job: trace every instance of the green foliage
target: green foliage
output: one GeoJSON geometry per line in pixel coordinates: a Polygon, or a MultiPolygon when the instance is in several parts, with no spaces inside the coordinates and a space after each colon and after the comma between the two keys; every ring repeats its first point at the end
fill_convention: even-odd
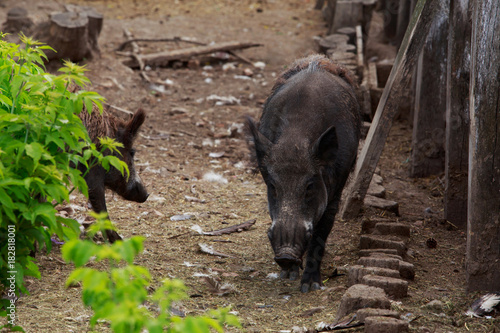
{"type": "MultiPolygon", "coordinates": [[[[73,239],[66,243],[62,248],[63,257],[66,261],[74,263],[77,268],[72,272],[67,281],[68,286],[78,282],[82,283],[82,298],[84,304],[91,307],[95,313],[90,322],[93,328],[99,319],[109,321],[112,331],[129,333],[146,331],[153,333],[157,332],[186,333],[192,332],[209,333],[213,329],[219,332],[223,332],[224,325],[240,326],[237,317],[229,313],[229,307],[210,311],[207,315],[194,317],[190,316],[183,318],[171,314],[172,305],[177,302],[187,297],[185,284],[179,280],[164,280],[151,296],[147,291],[151,283],[151,277],[147,268],[133,264],[135,256],[143,250],[143,237],[135,237],[122,241],[118,241],[113,244],[98,245],[86,240],[73,239]],[[108,271],[101,271],[83,266],[93,259],[97,262],[108,261],[110,266],[108,271]],[[157,310],[152,312],[151,307],[157,310]]],[[[97,221],[89,231],[91,235],[97,231],[107,229],[108,223],[105,215],[96,215],[97,221]]]]}
{"type": "MultiPolygon", "coordinates": [[[[62,240],[74,239],[79,233],[79,224],[73,220],[57,216],[55,206],[69,200],[70,193],[76,188],[87,196],[87,186],[82,174],[75,166],[80,163],[89,168],[98,162],[117,167],[123,172],[126,168],[116,157],[103,155],[91,142],[78,114],[85,104],[90,113],[94,104],[101,110],[103,98],[96,93],[83,90],[72,92],[69,88],[75,86],[84,87],[90,82],[84,75],[86,68],[67,62],[58,75],[53,75],[45,72],[43,66],[44,50],[49,48],[21,34],[22,46],[5,41],[5,34],[0,33],[0,294],[7,290],[9,271],[15,271],[15,293],[21,292],[29,294],[23,283],[24,276],[40,277],[40,273],[31,252],[35,251],[35,242],[50,251],[52,245],[51,236],[55,234],[62,240]],[[15,233],[15,256],[8,256],[8,229],[15,233]]],[[[117,144],[108,142],[101,149],[116,149],[117,144]]],[[[9,300],[1,299],[2,310],[9,300]]],[[[0,315],[5,316],[6,311],[0,311],[0,315]]]]}

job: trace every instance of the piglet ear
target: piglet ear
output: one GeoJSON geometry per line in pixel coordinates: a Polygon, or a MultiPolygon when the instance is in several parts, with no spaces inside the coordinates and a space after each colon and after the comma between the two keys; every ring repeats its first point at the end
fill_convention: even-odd
{"type": "Polygon", "coordinates": [[[332,126],[326,130],[316,141],[312,147],[314,156],[315,156],[321,161],[326,163],[330,163],[335,161],[337,155],[338,149],[338,140],[335,127],[332,126]]]}
{"type": "Polygon", "coordinates": [[[141,126],[144,122],[146,117],[146,113],[143,109],[139,108],[130,120],[126,123],[125,128],[124,136],[123,138],[123,142],[125,146],[131,145],[141,126]]]}
{"type": "Polygon", "coordinates": [[[247,126],[250,133],[252,135],[255,146],[255,150],[258,163],[261,168],[262,164],[264,158],[269,150],[272,144],[272,142],[259,131],[255,122],[252,118],[248,116],[247,119],[247,126]]]}

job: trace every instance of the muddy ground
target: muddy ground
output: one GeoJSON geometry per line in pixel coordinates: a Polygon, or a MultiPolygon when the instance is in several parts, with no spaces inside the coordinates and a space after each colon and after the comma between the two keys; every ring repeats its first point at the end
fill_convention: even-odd
{"type": "MultiPolygon", "coordinates": [[[[358,219],[336,222],[330,237],[323,265],[324,289],[302,295],[299,290],[299,282],[282,281],[272,276],[279,272],[266,233],[271,221],[267,212],[265,186],[259,175],[252,173],[245,137],[239,130],[246,114],[257,117],[277,75],[294,59],[315,52],[317,48],[314,37],[324,35],[326,28],[320,12],[313,10],[314,1],[298,0],[282,1],[274,0],[140,1],[119,0],[115,1],[76,1],[81,5],[92,6],[104,15],[104,26],[99,40],[102,56],[87,63],[94,89],[107,98],[108,103],[132,111],[142,106],[149,114],[137,143],[137,167],[152,196],[143,204],[127,202],[109,192],[107,198],[110,216],[124,236],[142,235],[146,237],[145,250],[135,262],[150,269],[156,287],[163,278],[179,278],[184,280],[192,297],[179,306],[187,314],[199,314],[210,308],[231,305],[238,314],[245,332],[277,332],[297,326],[311,328],[321,321],[334,322],[340,299],[347,288],[345,276],[330,278],[336,267],[341,273],[356,263],[361,220],[381,218],[408,223],[412,228],[409,261],[416,266],[416,279],[410,282],[409,296],[392,306],[411,320],[411,332],[497,332],[500,328],[500,320],[472,319],[462,314],[479,294],[465,294],[464,258],[466,235],[443,220],[443,185],[441,176],[412,180],[408,176],[411,134],[410,128],[405,121],[395,122],[379,165],[388,198],[400,203],[400,216],[367,207],[358,219]],[[137,72],[123,65],[124,58],[114,52],[124,40],[122,29],[126,28],[139,38],[187,37],[202,42],[245,41],[258,42],[264,46],[237,52],[254,62],[263,62],[266,66],[261,70],[234,58],[228,60],[197,58],[200,63],[177,63],[171,68],[153,68],[146,73],[155,81],[170,81],[162,87],[153,87],[143,81],[137,72]],[[197,225],[207,232],[253,219],[257,221],[249,231],[216,237],[196,235],[190,228],[197,225]],[[195,273],[211,274],[234,287],[235,292],[225,296],[212,295],[203,279],[195,273]],[[199,252],[199,243],[205,243],[230,256],[226,259],[199,252]],[[238,98],[235,104],[217,105],[210,95],[238,98]],[[442,311],[424,308],[432,299],[444,302],[442,311]],[[211,172],[220,175],[220,181],[204,181],[204,175],[211,172]],[[193,215],[189,220],[172,221],[171,217],[180,214],[193,215]],[[428,238],[437,240],[437,248],[431,249],[425,245],[428,238]],[[245,69],[251,70],[253,75],[245,77],[245,69]]],[[[58,247],[50,253],[37,256],[43,279],[26,281],[31,294],[18,300],[19,324],[29,332],[87,332],[92,311],[82,305],[79,288],[65,289],[64,283],[73,267],[63,262],[58,247]]],[[[0,20],[4,21],[8,9],[16,5],[26,8],[36,23],[45,20],[48,13],[61,10],[64,1],[5,0],[1,3],[0,20]]],[[[149,52],[189,46],[181,43],[142,43],[143,52],[149,52]]],[[[81,217],[86,203],[82,196],[75,196],[73,217],[81,217]]],[[[100,324],[95,331],[109,332],[106,324],[100,324]]]]}

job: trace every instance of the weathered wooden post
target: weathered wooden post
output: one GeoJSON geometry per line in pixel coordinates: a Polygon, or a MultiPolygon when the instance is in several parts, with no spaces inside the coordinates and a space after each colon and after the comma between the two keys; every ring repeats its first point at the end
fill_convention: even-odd
{"type": "Polygon", "coordinates": [[[395,43],[397,47],[399,47],[406,31],[415,2],[411,0],[400,0],[399,3],[397,19],[397,23],[395,39],[395,43]]]}
{"type": "Polygon", "coordinates": [[[467,271],[467,291],[481,290],[490,291],[500,291],[500,39],[498,35],[500,28],[500,2],[496,0],[485,0],[483,1],[473,1],[470,98],[469,169],[468,220],[466,267],[467,271]]]}
{"type": "Polygon", "coordinates": [[[471,21],[471,7],[472,1],[466,0],[450,0],[450,19],[448,43],[446,102],[446,121],[445,192],[444,205],[445,219],[452,223],[460,229],[465,230],[467,226],[467,198],[468,144],[469,122],[469,101],[470,63],[471,21]]]}
{"type": "Polygon", "coordinates": [[[445,134],[446,86],[447,37],[448,33],[449,0],[433,0],[438,2],[439,9],[436,17],[431,26],[425,45],[419,58],[417,70],[415,98],[415,107],[413,124],[412,147],[410,177],[424,177],[440,173],[444,170],[445,150],[444,152],[445,134]]]}
{"type": "Polygon", "coordinates": [[[360,153],[353,173],[353,177],[344,191],[346,195],[340,210],[340,216],[345,219],[356,217],[361,209],[372,176],[378,162],[394,119],[399,109],[399,105],[405,97],[403,93],[409,82],[413,66],[426,38],[431,24],[436,17],[437,1],[433,0],[418,0],[410,23],[395,61],[390,75],[383,92],[376,111],[364,145],[360,153]]]}

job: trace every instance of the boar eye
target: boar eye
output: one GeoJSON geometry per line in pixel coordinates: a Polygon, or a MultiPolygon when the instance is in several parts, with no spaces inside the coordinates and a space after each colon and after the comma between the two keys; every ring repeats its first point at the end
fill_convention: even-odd
{"type": "Polygon", "coordinates": [[[270,181],[267,185],[269,193],[274,197],[276,196],[276,189],[274,185],[270,181]]]}
{"type": "Polygon", "coordinates": [[[306,200],[309,200],[313,196],[315,187],[315,182],[312,180],[308,182],[306,187],[305,194],[306,200]]]}

